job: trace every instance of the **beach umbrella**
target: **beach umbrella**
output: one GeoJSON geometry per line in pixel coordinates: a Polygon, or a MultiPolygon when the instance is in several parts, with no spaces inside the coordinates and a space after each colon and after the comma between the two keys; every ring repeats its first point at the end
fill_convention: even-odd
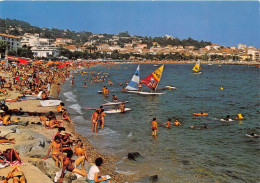
{"type": "Polygon", "coordinates": [[[48,66],[54,64],[54,62],[53,61],[49,61],[46,65],[48,66]]]}
{"type": "Polygon", "coordinates": [[[66,66],[66,64],[62,64],[57,67],[57,68],[61,68],[66,66]]]}
{"type": "Polygon", "coordinates": [[[26,59],[18,58],[19,64],[28,64],[28,61],[26,59]]]}

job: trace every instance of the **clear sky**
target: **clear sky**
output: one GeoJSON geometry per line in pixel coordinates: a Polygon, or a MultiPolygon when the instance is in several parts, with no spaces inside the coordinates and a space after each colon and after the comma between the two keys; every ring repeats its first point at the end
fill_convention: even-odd
{"type": "Polygon", "coordinates": [[[192,1],[188,2],[168,1],[161,2],[157,1],[145,1],[141,2],[133,1],[124,2],[112,1],[105,1],[101,2],[87,1],[67,2],[63,1],[49,2],[51,1],[42,2],[38,1],[20,2],[16,1],[14,2],[0,1],[0,17],[21,20],[28,22],[32,25],[42,27],[66,29],[77,31],[88,31],[94,33],[116,33],[127,31],[132,35],[150,36],[154,37],[168,35],[182,39],[190,37],[197,40],[203,40],[218,44],[225,46],[237,46],[238,43],[242,43],[248,46],[254,46],[260,49],[260,2],[256,1],[239,2],[231,1],[192,1]]]}

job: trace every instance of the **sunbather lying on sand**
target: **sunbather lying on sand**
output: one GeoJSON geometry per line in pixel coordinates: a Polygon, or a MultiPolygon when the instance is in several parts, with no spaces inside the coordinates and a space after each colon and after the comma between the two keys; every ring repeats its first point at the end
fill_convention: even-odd
{"type": "Polygon", "coordinates": [[[15,139],[8,139],[4,137],[1,137],[0,135],[0,144],[3,143],[11,143],[15,144],[15,139]]]}
{"type": "Polygon", "coordinates": [[[21,169],[17,166],[15,166],[10,172],[7,176],[3,182],[4,183],[8,183],[8,180],[12,178],[14,183],[26,183],[26,179],[21,169]]]}

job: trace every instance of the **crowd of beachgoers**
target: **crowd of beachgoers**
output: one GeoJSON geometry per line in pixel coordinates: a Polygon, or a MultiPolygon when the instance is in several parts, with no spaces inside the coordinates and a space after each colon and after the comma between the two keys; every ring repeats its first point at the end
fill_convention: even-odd
{"type": "Polygon", "coordinates": [[[99,62],[68,62],[47,64],[50,62],[31,62],[21,63],[17,60],[12,62],[2,62],[0,66],[1,70],[0,77],[1,85],[0,95],[1,99],[0,122],[0,182],[27,182],[31,183],[44,182],[109,182],[126,182],[124,176],[115,172],[115,167],[116,157],[103,155],[97,152],[87,139],[75,131],[74,127],[74,123],[67,112],[65,104],[61,101],[58,106],[42,106],[40,102],[49,100],[58,101],[61,88],[67,78],[72,77],[73,82],[73,70],[84,67],[89,68],[97,64],[102,64],[99,62]]]}
{"type": "MultiPolygon", "coordinates": [[[[107,62],[94,62],[74,61],[52,62],[37,61],[33,62],[21,62],[18,60],[10,62],[1,61],[0,68],[0,98],[1,102],[0,119],[0,182],[30,182],[34,183],[41,182],[118,182],[126,182],[127,177],[115,171],[115,164],[117,161],[117,157],[102,155],[93,147],[85,137],[75,131],[74,124],[67,111],[66,106],[61,100],[58,106],[44,106],[39,102],[50,100],[58,101],[62,85],[70,76],[73,88],[74,82],[74,70],[81,68],[89,68],[99,64],[106,66],[113,65],[113,63],[107,62]]],[[[92,118],[88,120],[93,123],[92,131],[97,132],[98,121],[100,121],[100,128],[104,128],[104,110],[100,108],[93,111],[92,118]]],[[[104,78],[94,77],[96,73],[92,71],[87,74],[93,76],[91,82],[97,83],[104,78]]],[[[160,63],[193,63],[196,61],[190,62],[169,62],[165,61],[160,63]]],[[[141,62],[142,63],[158,63],[157,61],[141,62]]],[[[105,85],[102,93],[107,94],[105,85]]],[[[121,112],[124,112],[124,106],[120,106],[121,112]]],[[[140,63],[138,60],[131,63],[140,63]]],[[[214,64],[220,64],[217,62],[210,62],[214,64]]],[[[254,63],[242,63],[245,64],[256,64],[254,63]]],[[[108,73],[103,73],[104,77],[108,73]]],[[[113,98],[114,102],[118,99],[113,98]]]]}

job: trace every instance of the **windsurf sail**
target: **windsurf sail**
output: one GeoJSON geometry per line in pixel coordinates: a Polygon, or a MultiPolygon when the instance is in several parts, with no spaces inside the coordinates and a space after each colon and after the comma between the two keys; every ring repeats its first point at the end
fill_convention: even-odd
{"type": "Polygon", "coordinates": [[[198,60],[192,70],[196,72],[199,72],[201,70],[200,61],[198,60]]]}
{"type": "Polygon", "coordinates": [[[140,65],[139,64],[131,80],[128,85],[127,84],[126,90],[132,90],[130,91],[137,90],[138,90],[138,85],[140,81],[140,68],[139,70],[140,65]]]}
{"type": "Polygon", "coordinates": [[[148,87],[152,89],[153,87],[153,81],[155,85],[155,89],[156,89],[159,83],[163,72],[164,66],[163,64],[162,66],[157,69],[151,74],[147,76],[147,77],[142,80],[142,84],[143,83],[148,86],[148,87]]]}

